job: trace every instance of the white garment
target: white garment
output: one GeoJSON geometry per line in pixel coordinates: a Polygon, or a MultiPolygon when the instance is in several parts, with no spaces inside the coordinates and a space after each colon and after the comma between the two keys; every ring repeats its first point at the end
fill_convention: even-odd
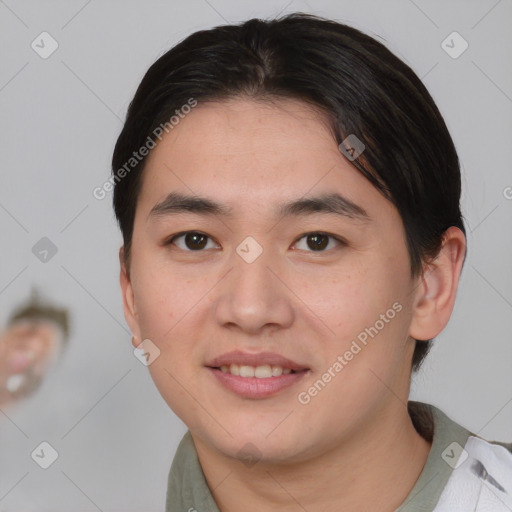
{"type": "Polygon", "coordinates": [[[490,443],[474,436],[470,436],[459,456],[456,464],[433,512],[512,512],[512,453],[500,445],[490,443]]]}

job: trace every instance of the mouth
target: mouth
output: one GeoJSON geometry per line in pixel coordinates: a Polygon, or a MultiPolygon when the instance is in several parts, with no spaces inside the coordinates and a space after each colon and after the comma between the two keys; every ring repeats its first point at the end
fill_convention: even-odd
{"type": "Polygon", "coordinates": [[[309,368],[277,354],[271,353],[264,353],[254,354],[239,352],[232,352],[218,357],[206,364],[205,366],[223,387],[241,397],[256,399],[270,397],[295,384],[311,371],[309,368]]]}
{"type": "Polygon", "coordinates": [[[36,357],[36,353],[32,351],[22,351],[18,350],[12,354],[7,361],[10,370],[12,374],[22,373],[35,361],[36,357]]]}

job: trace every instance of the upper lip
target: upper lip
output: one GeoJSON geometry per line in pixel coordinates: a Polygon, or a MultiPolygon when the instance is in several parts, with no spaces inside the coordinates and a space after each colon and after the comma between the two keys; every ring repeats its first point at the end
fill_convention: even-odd
{"type": "Polygon", "coordinates": [[[288,368],[295,371],[299,371],[308,369],[307,367],[295,362],[276,353],[267,352],[255,353],[248,353],[240,351],[233,351],[231,352],[225,353],[207,362],[205,366],[216,368],[222,366],[228,366],[232,364],[252,366],[256,367],[266,365],[275,366],[279,366],[283,368],[288,368]]]}

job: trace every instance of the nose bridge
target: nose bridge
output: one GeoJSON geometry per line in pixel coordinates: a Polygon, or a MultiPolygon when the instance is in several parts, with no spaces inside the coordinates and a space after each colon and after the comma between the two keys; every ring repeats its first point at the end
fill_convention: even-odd
{"type": "Polygon", "coordinates": [[[233,254],[233,269],[229,274],[222,291],[217,310],[218,319],[219,323],[233,323],[248,331],[256,331],[267,324],[278,324],[282,326],[288,325],[293,319],[293,308],[286,288],[275,275],[279,273],[279,264],[276,254],[269,248],[264,248],[260,244],[256,245],[255,240],[245,239],[233,254]]]}
{"type": "Polygon", "coordinates": [[[236,248],[236,254],[233,255],[234,265],[234,274],[232,278],[236,293],[241,294],[239,298],[243,300],[249,296],[257,297],[261,300],[269,300],[271,295],[275,296],[280,293],[276,288],[275,284],[276,277],[269,269],[269,267],[277,268],[278,264],[276,256],[269,244],[259,243],[252,237],[248,237],[236,248]]]}
{"type": "Polygon", "coordinates": [[[256,253],[257,249],[251,246],[251,242],[245,242],[237,248],[237,256],[234,258],[235,264],[234,272],[237,277],[236,279],[250,288],[255,288],[252,293],[258,293],[272,288],[268,282],[271,279],[275,279],[275,277],[269,269],[272,265],[276,267],[278,262],[276,260],[275,253],[274,255],[269,247],[261,250],[260,254],[256,253]]]}

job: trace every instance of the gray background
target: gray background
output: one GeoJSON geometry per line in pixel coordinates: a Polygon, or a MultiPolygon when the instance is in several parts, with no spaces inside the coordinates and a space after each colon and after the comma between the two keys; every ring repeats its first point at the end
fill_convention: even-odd
{"type": "Polygon", "coordinates": [[[436,404],[468,428],[489,439],[512,440],[512,229],[512,200],[505,197],[512,184],[512,64],[512,0],[450,1],[269,1],[198,0],[180,1],[0,1],[0,144],[0,326],[12,308],[26,298],[33,283],[49,297],[72,308],[74,325],[68,353],[38,393],[15,408],[0,411],[0,511],[156,511],[164,508],[166,480],[172,457],[185,428],[163,402],[143,365],[133,356],[129,331],[123,318],[118,280],[117,253],[121,240],[113,218],[110,194],[100,202],[91,193],[108,178],[111,154],[130,100],[149,65],[171,46],[195,30],[254,17],[268,17],[282,12],[303,11],[336,18],[380,39],[415,70],[434,97],[454,138],[463,169],[463,212],[467,222],[469,250],[453,315],[419,375],[414,379],[412,397],[436,404]],[[47,471],[38,467],[29,455],[41,441],[48,441],[60,455],[47,471]],[[31,42],[45,30],[60,44],[56,52],[44,60],[31,47],[31,42]],[[456,60],[446,53],[440,43],[455,30],[469,43],[469,48],[456,60]],[[59,248],[57,254],[44,264],[35,257],[31,248],[45,235],[59,248]]]}

